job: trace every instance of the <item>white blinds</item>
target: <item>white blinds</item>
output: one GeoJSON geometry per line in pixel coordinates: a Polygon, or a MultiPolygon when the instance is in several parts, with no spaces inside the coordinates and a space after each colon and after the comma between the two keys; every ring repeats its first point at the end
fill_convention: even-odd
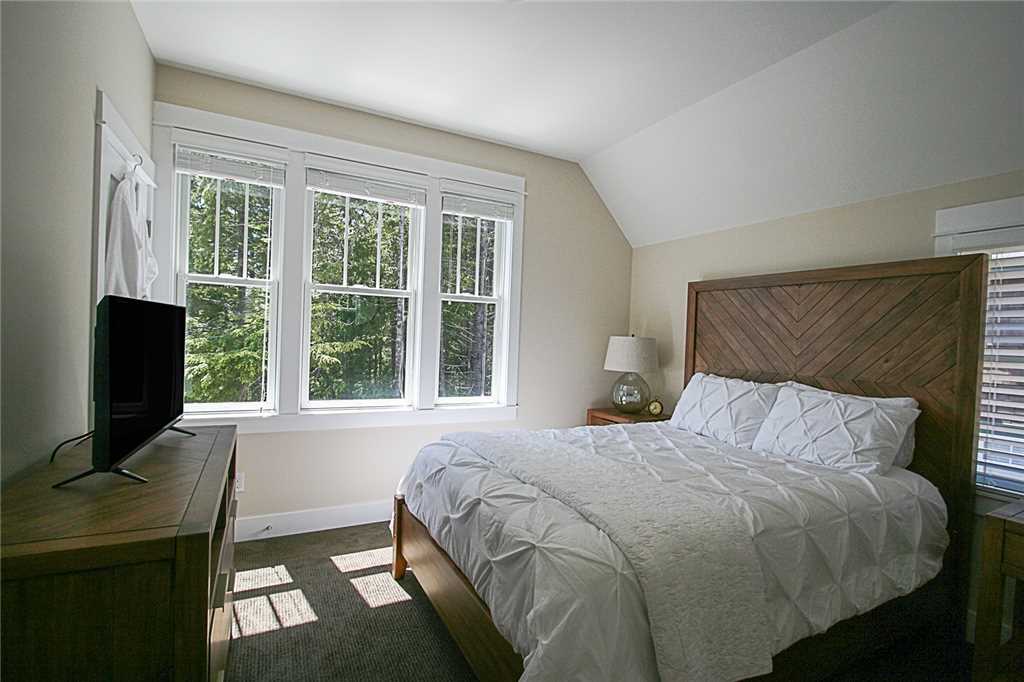
{"type": "Polygon", "coordinates": [[[442,195],[442,212],[458,214],[468,216],[509,221],[513,220],[514,210],[513,205],[493,200],[475,198],[457,194],[447,194],[442,195]]]}
{"type": "Polygon", "coordinates": [[[175,151],[175,165],[176,171],[242,181],[278,187],[283,187],[285,180],[285,169],[283,164],[267,161],[251,159],[209,152],[205,150],[178,145],[175,151]]]}
{"type": "Polygon", "coordinates": [[[1024,250],[1011,252],[993,253],[990,257],[987,309],[985,324],[985,341],[980,413],[977,479],[980,484],[1024,492],[1024,250]]]}
{"type": "Polygon", "coordinates": [[[333,192],[416,206],[426,206],[426,190],[415,187],[311,168],[306,169],[307,186],[314,189],[321,189],[333,192]]]}

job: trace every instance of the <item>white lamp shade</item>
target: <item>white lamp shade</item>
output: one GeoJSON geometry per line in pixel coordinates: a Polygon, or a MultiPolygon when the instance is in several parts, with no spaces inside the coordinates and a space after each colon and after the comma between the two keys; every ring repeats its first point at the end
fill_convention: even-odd
{"type": "Polygon", "coordinates": [[[649,372],[658,369],[658,362],[656,340],[651,337],[610,336],[604,366],[605,370],[624,372],[649,372]]]}

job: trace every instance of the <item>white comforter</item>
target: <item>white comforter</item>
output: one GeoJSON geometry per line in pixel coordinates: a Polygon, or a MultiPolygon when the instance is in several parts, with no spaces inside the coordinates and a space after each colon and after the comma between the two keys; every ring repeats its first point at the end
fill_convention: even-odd
{"type": "MultiPolygon", "coordinates": [[[[921,476],[899,469],[882,476],[851,474],[797,461],[766,457],[659,423],[543,431],[537,435],[572,446],[591,456],[629,466],[674,489],[735,514],[749,534],[763,577],[762,613],[756,618],[769,624],[773,652],[918,587],[937,574],[947,542],[945,505],[936,489],[921,476]]],[[[608,535],[573,508],[508,472],[467,446],[446,439],[423,448],[400,486],[408,505],[465,574],[488,605],[497,628],[525,658],[524,680],[658,680],[658,663],[648,615],[649,604],[664,605],[658,594],[645,594],[634,567],[608,535]]]]}

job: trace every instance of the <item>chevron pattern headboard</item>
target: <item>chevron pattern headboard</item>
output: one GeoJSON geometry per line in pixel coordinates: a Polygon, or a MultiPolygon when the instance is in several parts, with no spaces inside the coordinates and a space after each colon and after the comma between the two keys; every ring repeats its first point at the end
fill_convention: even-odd
{"type": "Polygon", "coordinates": [[[945,560],[959,587],[966,589],[966,571],[973,515],[974,459],[986,281],[986,255],[970,255],[696,282],[689,283],[686,319],[686,354],[684,383],[697,371],[766,382],[792,380],[839,392],[877,397],[914,396],[923,411],[917,423],[913,470],[929,479],[942,492],[950,512],[951,545],[945,560]]]}

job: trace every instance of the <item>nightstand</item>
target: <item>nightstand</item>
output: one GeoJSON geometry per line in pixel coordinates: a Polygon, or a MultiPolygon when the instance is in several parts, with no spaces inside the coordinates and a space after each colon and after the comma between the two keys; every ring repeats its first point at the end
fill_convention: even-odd
{"type": "Polygon", "coordinates": [[[607,408],[591,408],[587,410],[587,425],[591,426],[617,424],[626,424],[664,421],[669,419],[670,415],[664,414],[657,416],[653,416],[644,412],[633,414],[621,412],[613,408],[609,407],[607,408]]]}
{"type": "Polygon", "coordinates": [[[1020,679],[1020,672],[1024,664],[1024,636],[1021,632],[1024,613],[1024,601],[1020,597],[1020,589],[1015,590],[1017,598],[1014,606],[1012,638],[1005,644],[1001,644],[1005,584],[1008,577],[1024,581],[1024,499],[1002,507],[986,515],[983,521],[981,567],[975,636],[974,670],[973,679],[977,681],[1020,679]]]}

